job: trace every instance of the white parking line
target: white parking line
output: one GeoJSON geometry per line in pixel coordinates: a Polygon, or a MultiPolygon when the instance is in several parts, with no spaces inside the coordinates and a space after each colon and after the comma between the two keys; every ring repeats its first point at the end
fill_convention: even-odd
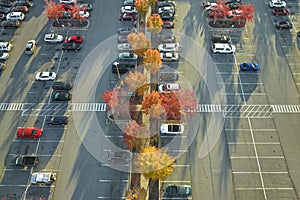
{"type": "MultiPolygon", "coordinates": [[[[230,157],[230,159],[256,159],[256,157],[254,156],[234,156],[230,157]]],[[[284,157],[282,156],[260,156],[257,158],[262,159],[284,159],[284,157]]]]}
{"type": "Polygon", "coordinates": [[[0,185],[0,187],[27,187],[27,185],[0,185]]]}
{"type": "Polygon", "coordinates": [[[115,182],[122,182],[126,183],[129,181],[127,180],[99,180],[99,182],[104,182],[108,183],[115,182]]]}
{"type": "MultiPolygon", "coordinates": [[[[278,130],[274,129],[252,129],[252,131],[264,131],[269,132],[267,131],[275,132],[278,130]]],[[[236,131],[234,130],[241,131],[246,131],[244,130],[249,131],[251,130],[247,129],[238,129],[240,128],[234,129],[226,129],[225,127],[225,131],[236,131]]]]}
{"type": "Polygon", "coordinates": [[[235,190],[293,190],[293,188],[235,188],[235,190]]]}
{"type": "Polygon", "coordinates": [[[254,83],[252,82],[253,83],[243,82],[239,83],[235,82],[236,83],[224,82],[218,82],[218,84],[231,85],[263,85],[263,83],[261,82],[254,83]]]}
{"type": "MultiPolygon", "coordinates": [[[[243,93],[245,95],[250,96],[248,95],[253,96],[251,95],[256,96],[254,95],[259,96],[261,95],[266,96],[266,93],[243,93]]],[[[221,93],[221,95],[236,95],[243,94],[241,93],[238,92],[234,93],[221,93]]]]}
{"type": "Polygon", "coordinates": [[[173,183],[177,183],[175,182],[182,183],[191,183],[191,181],[173,181],[163,180],[160,182],[165,183],[169,183],[167,182],[173,183]]]}
{"type": "MultiPolygon", "coordinates": [[[[105,196],[101,197],[103,196],[98,196],[98,199],[107,199],[111,200],[113,198],[111,197],[103,197],[105,196]]],[[[127,199],[124,197],[113,197],[116,199],[127,199]]]]}
{"type": "Polygon", "coordinates": [[[175,167],[190,167],[190,165],[183,165],[177,164],[179,165],[174,164],[175,167]]]}
{"type": "MultiPolygon", "coordinates": [[[[60,157],[61,155],[56,154],[58,155],[42,155],[38,154],[35,156],[42,157],[60,157]]],[[[7,154],[10,156],[16,156],[21,154],[7,154]]]]}
{"type": "Polygon", "coordinates": [[[105,135],[106,138],[123,138],[123,136],[117,136],[105,135]]]}
{"type": "Polygon", "coordinates": [[[128,164],[102,164],[99,166],[104,167],[117,166],[121,166],[130,167],[130,165],[128,164]]]}
{"type": "Polygon", "coordinates": [[[231,173],[236,174],[260,174],[258,173],[267,174],[288,174],[288,172],[278,172],[280,171],[276,172],[234,172],[234,171],[231,173]]]}
{"type": "MultiPolygon", "coordinates": [[[[277,142],[257,142],[254,144],[261,145],[277,145],[281,143],[277,142]]],[[[228,142],[227,144],[232,145],[234,145],[239,144],[237,145],[241,144],[248,145],[253,145],[253,142],[228,142]]]]}
{"type": "MultiPolygon", "coordinates": [[[[61,143],[62,141],[62,143],[65,141],[57,140],[42,140],[39,142],[46,143],[61,143]]],[[[30,140],[26,140],[26,142],[35,143],[39,141],[33,140],[34,141],[30,140]]],[[[25,142],[25,140],[13,140],[13,142],[25,142]]]]}

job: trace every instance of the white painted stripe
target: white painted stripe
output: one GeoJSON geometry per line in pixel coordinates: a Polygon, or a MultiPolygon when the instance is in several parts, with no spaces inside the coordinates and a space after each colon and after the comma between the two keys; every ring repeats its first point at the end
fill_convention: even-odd
{"type": "Polygon", "coordinates": [[[267,174],[286,174],[289,172],[231,172],[234,174],[260,174],[258,173],[267,174]]]}
{"type": "Polygon", "coordinates": [[[183,165],[177,164],[179,165],[175,164],[173,165],[176,167],[190,167],[190,165],[183,165]]]}
{"type": "Polygon", "coordinates": [[[27,187],[27,185],[0,185],[0,187],[27,187]]]}
{"type": "Polygon", "coordinates": [[[129,181],[127,180],[99,180],[99,182],[108,182],[106,183],[115,182],[123,182],[127,183],[129,181]]]}
{"type": "Polygon", "coordinates": [[[218,82],[218,84],[227,85],[261,85],[264,83],[261,82],[251,83],[247,82],[249,83],[245,82],[237,83],[223,82],[218,82]]]}
{"type": "Polygon", "coordinates": [[[177,183],[175,182],[182,183],[189,183],[192,181],[173,181],[165,180],[160,181],[163,183],[169,183],[167,182],[173,183],[177,183]]]}
{"type": "MultiPolygon", "coordinates": [[[[240,145],[238,144],[247,145],[253,145],[253,142],[229,142],[226,144],[233,145],[237,145],[235,144],[240,145]]],[[[254,144],[261,145],[278,145],[281,143],[277,142],[257,142],[254,144]]]]}
{"type": "MultiPolygon", "coordinates": [[[[107,199],[111,200],[112,199],[112,197],[110,197],[98,196],[98,199],[107,199]]],[[[113,197],[113,200],[114,199],[127,199],[124,197],[113,197]]]]}
{"type": "Polygon", "coordinates": [[[116,166],[121,166],[130,167],[130,165],[128,164],[101,164],[102,167],[108,167],[113,166],[111,167],[116,166]]]}
{"type": "MultiPolygon", "coordinates": [[[[46,143],[62,143],[65,141],[55,140],[42,140],[39,142],[46,143]]],[[[34,143],[39,141],[36,140],[26,140],[22,139],[24,140],[19,139],[21,140],[15,139],[17,140],[13,140],[13,142],[25,142],[23,141],[34,143]]]]}
{"type": "Polygon", "coordinates": [[[235,190],[293,190],[293,188],[235,188],[235,190]]]}
{"type": "MultiPolygon", "coordinates": [[[[284,159],[284,157],[282,156],[260,156],[257,158],[262,159],[284,159]]],[[[256,159],[256,157],[254,156],[233,156],[229,158],[233,159],[256,159]]]]}
{"type": "MultiPolygon", "coordinates": [[[[278,131],[275,129],[251,129],[254,131],[264,131],[268,132],[269,131],[274,132],[278,131]]],[[[249,129],[237,129],[239,128],[235,129],[226,129],[225,127],[225,131],[245,131],[245,130],[249,131],[249,129]]]]}
{"type": "Polygon", "coordinates": [[[105,135],[106,138],[123,138],[123,136],[115,136],[105,135]]]}

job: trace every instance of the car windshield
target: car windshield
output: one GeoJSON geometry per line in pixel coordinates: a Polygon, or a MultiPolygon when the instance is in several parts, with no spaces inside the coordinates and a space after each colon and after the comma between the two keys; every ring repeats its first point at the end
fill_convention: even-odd
{"type": "Polygon", "coordinates": [[[37,131],[36,130],[32,130],[32,134],[34,137],[37,133],[37,131]]]}

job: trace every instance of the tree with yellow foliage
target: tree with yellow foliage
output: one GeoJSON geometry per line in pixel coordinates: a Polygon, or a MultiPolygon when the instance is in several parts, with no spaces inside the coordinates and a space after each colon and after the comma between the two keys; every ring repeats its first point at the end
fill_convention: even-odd
{"type": "Polygon", "coordinates": [[[143,34],[145,33],[140,32],[138,33],[131,33],[127,36],[128,40],[128,42],[132,47],[133,52],[135,53],[139,56],[144,56],[145,52],[150,48],[150,40],[143,34]]]}
{"type": "Polygon", "coordinates": [[[145,17],[145,16],[148,11],[149,7],[148,0],[135,0],[135,6],[137,11],[144,17],[145,17]]]}
{"type": "Polygon", "coordinates": [[[160,32],[162,28],[163,22],[163,21],[160,16],[159,14],[154,14],[150,16],[147,19],[147,26],[149,31],[155,33],[160,32]]]}
{"type": "Polygon", "coordinates": [[[145,53],[143,63],[146,69],[152,74],[154,74],[160,70],[162,66],[162,61],[160,56],[160,52],[156,49],[148,49],[145,53]]]}
{"type": "Polygon", "coordinates": [[[136,71],[134,72],[129,72],[129,73],[126,77],[124,81],[130,90],[132,90],[136,91],[139,96],[141,96],[148,90],[149,86],[149,84],[147,78],[142,72],[136,71]]]}

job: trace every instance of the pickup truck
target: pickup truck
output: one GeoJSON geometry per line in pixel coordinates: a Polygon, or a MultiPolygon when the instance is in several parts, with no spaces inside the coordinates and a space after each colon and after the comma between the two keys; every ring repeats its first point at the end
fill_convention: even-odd
{"type": "Polygon", "coordinates": [[[37,156],[27,155],[18,155],[13,161],[13,165],[20,166],[26,166],[33,167],[37,165],[38,163],[38,158],[37,156]]]}
{"type": "Polygon", "coordinates": [[[35,172],[37,173],[33,173],[31,177],[31,181],[30,179],[31,184],[45,185],[49,185],[53,183],[56,179],[56,173],[50,172],[35,172]]]}

